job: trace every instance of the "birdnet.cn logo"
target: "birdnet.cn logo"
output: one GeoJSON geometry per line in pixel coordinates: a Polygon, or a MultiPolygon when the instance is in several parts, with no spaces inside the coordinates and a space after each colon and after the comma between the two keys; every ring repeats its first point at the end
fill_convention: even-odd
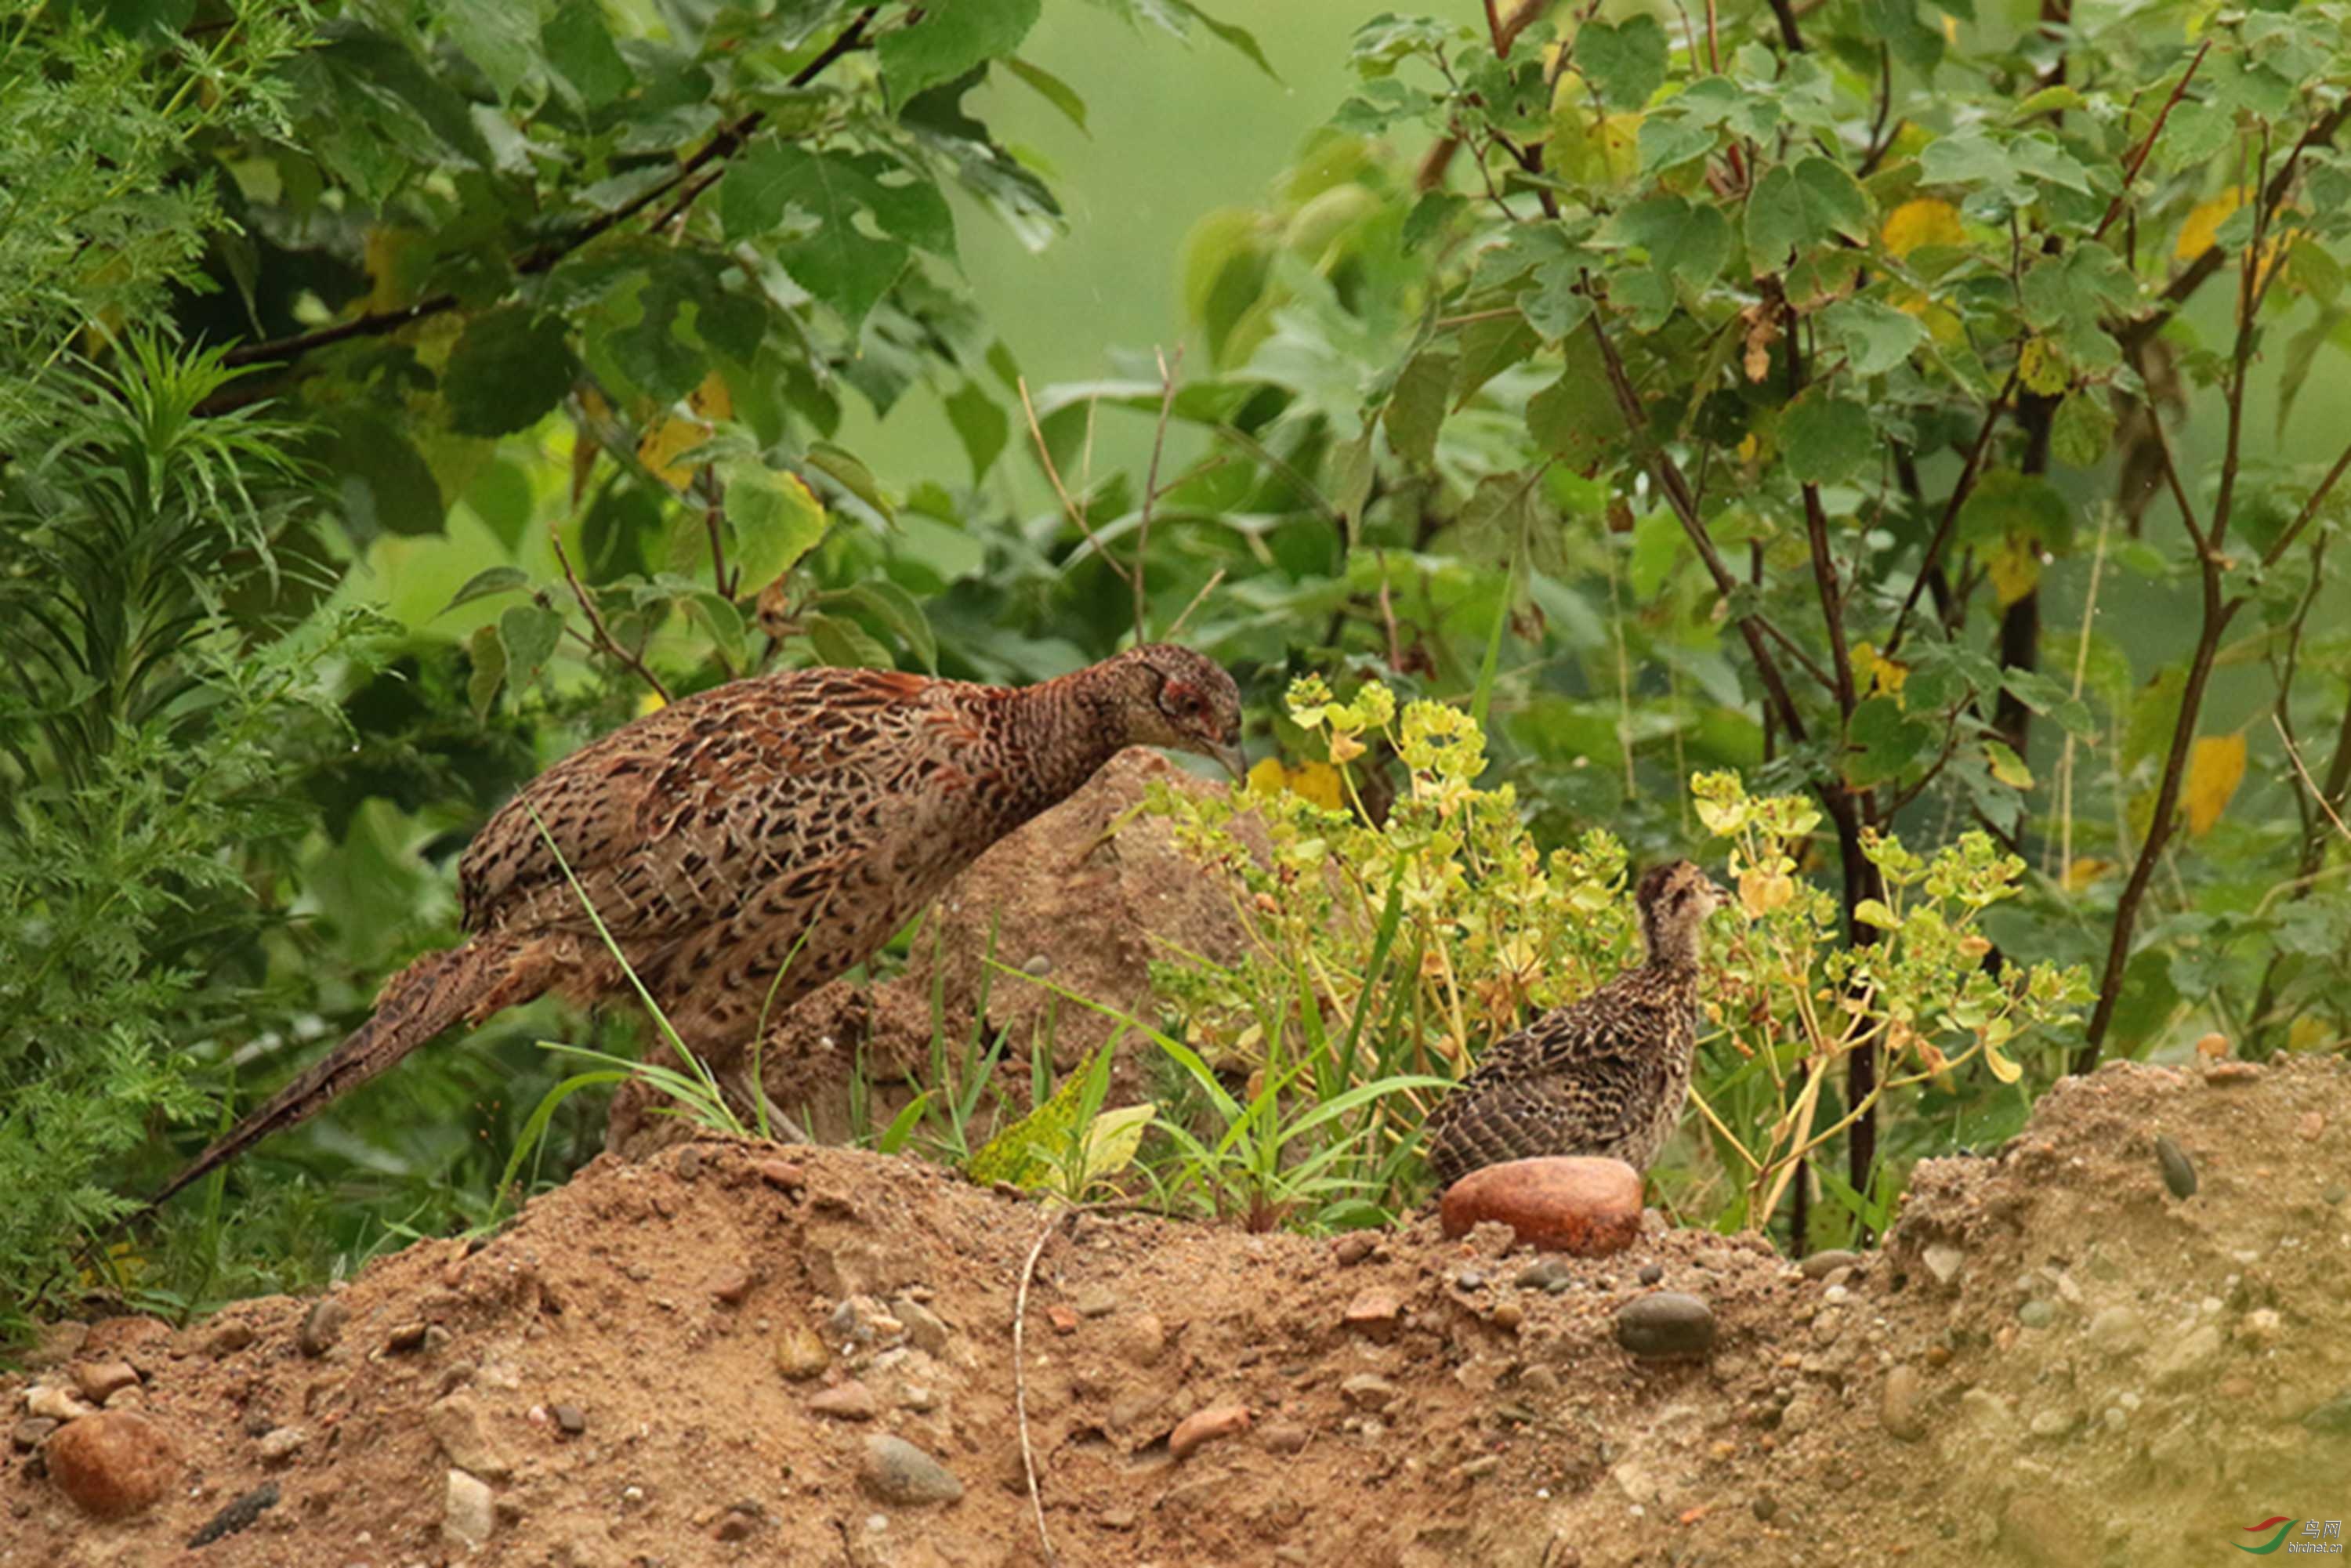
{"type": "Polygon", "coordinates": [[[2341,1521],[2296,1520],[2276,1515],[2258,1523],[2242,1528],[2247,1534],[2266,1534],[2268,1539],[2257,1544],[2233,1543],[2241,1552],[2264,1556],[2283,1550],[2290,1553],[2314,1553],[2342,1554],[2343,1547],[2341,1521]]]}

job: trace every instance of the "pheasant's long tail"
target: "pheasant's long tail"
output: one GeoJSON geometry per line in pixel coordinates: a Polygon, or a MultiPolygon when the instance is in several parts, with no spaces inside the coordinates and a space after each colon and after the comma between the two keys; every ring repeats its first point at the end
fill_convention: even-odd
{"type": "MultiPolygon", "coordinates": [[[[202,1153],[155,1192],[143,1215],[267,1136],[305,1121],[349,1090],[385,1071],[469,1013],[507,981],[515,950],[509,941],[476,939],[418,959],[386,986],[370,1019],[202,1153]]],[[[525,998],[510,995],[496,999],[503,1005],[525,998]]]]}

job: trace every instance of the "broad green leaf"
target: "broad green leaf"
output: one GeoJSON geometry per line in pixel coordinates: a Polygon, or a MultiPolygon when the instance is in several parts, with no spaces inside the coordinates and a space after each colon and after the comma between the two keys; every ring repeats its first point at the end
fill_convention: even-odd
{"type": "Polygon", "coordinates": [[[1450,350],[1433,346],[1414,356],[1403,368],[1382,418],[1390,444],[1412,463],[1424,466],[1433,463],[1437,440],[1458,371],[1457,359],[1450,350]]]}
{"type": "Polygon", "coordinates": [[[528,586],[529,577],[520,568],[510,565],[499,565],[485,569],[467,580],[443,609],[443,613],[477,599],[514,591],[528,586]]]}
{"type": "Polygon", "coordinates": [[[2072,538],[2072,511],[2060,492],[2045,478],[2009,469],[1996,469],[1981,476],[1958,517],[1958,538],[1961,543],[1991,543],[2009,537],[2027,538],[2052,549],[2066,549],[2072,538]]]}
{"type": "Polygon", "coordinates": [[[1787,408],[1780,424],[1780,442],[1791,475],[1800,482],[1817,485],[1842,483],[1880,453],[1883,442],[1862,404],[1814,392],[1787,408]]]}
{"type": "Polygon", "coordinates": [[[1010,55],[1019,47],[1040,15],[1041,0],[935,0],[916,12],[912,25],[892,26],[880,34],[875,51],[893,102],[901,108],[931,87],[951,80],[986,61],[1010,55]]]}
{"type": "Polygon", "coordinates": [[[2094,467],[2109,455],[2117,423],[2104,392],[2095,388],[2077,389],[2064,397],[2053,415],[2051,431],[2051,451],[2062,462],[2075,467],[2094,467]]]}
{"type": "Polygon", "coordinates": [[[1622,238],[1648,251],[1652,267],[1662,275],[1676,275],[1697,287],[1714,282],[1733,248],[1733,236],[1728,221],[1717,206],[1662,194],[1630,205],[1618,214],[1614,227],[1622,238]]]}
{"type": "Polygon", "coordinates": [[[635,76],[615,46],[597,0],[568,0],[541,28],[540,40],[550,64],[582,108],[599,109],[621,98],[637,84],[635,76]]]}
{"type": "Polygon", "coordinates": [[[1927,185],[1979,184],[2003,187],[2013,183],[2019,175],[2016,165],[2005,147],[1991,139],[1980,127],[1970,127],[1929,143],[1919,157],[1920,177],[1927,185]]]}
{"type": "Polygon", "coordinates": [[[1876,695],[1863,701],[1855,709],[1845,729],[1849,749],[1841,765],[1847,782],[1858,789],[1894,780],[1909,768],[1930,760],[1937,736],[1928,727],[1908,716],[1895,697],[1876,695]]]}
{"type": "Polygon", "coordinates": [[[1773,167],[1759,181],[1748,199],[1745,221],[1750,265],[1761,271],[1780,270],[1792,253],[1828,243],[1839,235],[1864,245],[1871,238],[1868,198],[1852,174],[1826,158],[1810,155],[1794,164],[1773,167]]]}
{"type": "Polygon", "coordinates": [[[467,643],[472,664],[467,685],[468,699],[477,720],[485,720],[507,676],[507,656],[498,626],[491,622],[475,629],[467,643]]]}
{"type": "Polygon", "coordinates": [[[535,18],[536,7],[523,5],[494,4],[450,5],[443,14],[449,37],[496,89],[502,101],[513,99],[517,88],[529,78],[538,56],[539,42],[529,25],[535,18]]]}
{"type": "Polygon", "coordinates": [[[729,241],[760,236],[782,225],[795,208],[816,223],[815,232],[784,242],[777,253],[794,278],[854,329],[890,289],[910,258],[907,246],[894,238],[867,234],[858,225],[859,214],[872,214],[878,225],[891,199],[855,159],[833,152],[812,152],[790,142],[764,141],[737,158],[719,189],[721,222],[729,241]]]}
{"type": "Polygon", "coordinates": [[[473,318],[452,352],[443,376],[443,390],[450,406],[452,427],[466,435],[495,436],[528,428],[559,404],[579,371],[561,318],[538,315],[528,308],[512,305],[473,318]]]}
{"type": "Polygon", "coordinates": [[[895,659],[857,622],[843,617],[819,614],[808,618],[804,626],[820,659],[826,664],[838,667],[890,669],[895,667],[895,659]]]}
{"type": "Polygon", "coordinates": [[[1711,153],[1719,139],[1715,131],[1689,117],[1653,113],[1644,118],[1637,133],[1640,173],[1646,178],[1655,177],[1711,153]]]}
{"type": "Polygon", "coordinates": [[[869,466],[854,454],[832,443],[820,441],[810,446],[807,462],[833,480],[887,520],[895,520],[895,508],[883,492],[869,466]]]}
{"type": "Polygon", "coordinates": [[[1573,36],[1574,66],[1591,81],[1609,108],[1619,110],[1640,109],[1665,81],[1669,56],[1665,31],[1655,16],[1641,12],[1618,24],[1588,22],[1573,36]]]}
{"type": "Polygon", "coordinates": [[[1008,413],[976,383],[967,380],[942,401],[950,423],[957,434],[971,466],[973,482],[976,486],[983,480],[1008,444],[1010,423],[1008,413]]]}
{"type": "Polygon", "coordinates": [[[735,553],[729,563],[739,570],[743,591],[753,594],[787,572],[822,538],[829,520],[822,506],[798,475],[772,470],[754,456],[726,457],[716,466],[723,486],[725,513],[735,532],[735,553]]]}
{"type": "Polygon", "coordinates": [[[1596,351],[1579,339],[1572,341],[1562,376],[1529,400],[1526,414],[1529,431],[1540,448],[1558,457],[1580,473],[1590,474],[1625,431],[1625,418],[1615,401],[1596,351]]]}
{"type": "Polygon", "coordinates": [[[1832,341],[1845,353],[1849,370],[1861,376],[1876,376],[1907,361],[1911,352],[1927,340],[1928,333],[1917,317],[1874,299],[1858,298],[1840,301],[1823,313],[1823,323],[1832,341]]]}
{"type": "Polygon", "coordinates": [[[1087,131],[1087,110],[1083,99],[1072,88],[1053,74],[1020,57],[1008,55],[1003,61],[1006,68],[1059,110],[1081,131],[1087,131]]]}
{"type": "Polygon", "coordinates": [[[563,617],[558,612],[534,603],[511,606],[501,614],[496,629],[506,653],[507,668],[514,681],[519,685],[534,679],[558,647],[563,628],[563,617]]]}
{"type": "Polygon", "coordinates": [[[873,578],[827,596],[827,601],[852,605],[863,610],[888,627],[925,668],[935,673],[937,663],[937,640],[919,602],[904,587],[885,578],[873,578]]]}

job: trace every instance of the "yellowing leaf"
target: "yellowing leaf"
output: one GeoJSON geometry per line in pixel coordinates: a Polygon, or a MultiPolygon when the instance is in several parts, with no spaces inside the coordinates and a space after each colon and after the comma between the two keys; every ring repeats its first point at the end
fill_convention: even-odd
{"type": "Polygon", "coordinates": [[[2071,381],[2071,373],[2063,357],[2047,339],[2036,335],[2028,340],[2020,351],[2017,370],[2020,381],[2027,390],[2047,396],[2053,396],[2065,391],[2071,381]]]}
{"type": "Polygon", "coordinates": [[[2175,257],[2181,260],[2191,260],[2213,245],[2218,229],[2242,203],[2242,193],[2233,189],[2192,209],[2184,222],[2175,246],[2175,257]]]}
{"type": "Polygon", "coordinates": [[[674,415],[664,415],[640,440],[635,454],[646,468],[676,489],[684,490],[693,480],[693,470],[675,460],[708,439],[708,428],[700,423],[674,415]]]}
{"type": "Polygon", "coordinates": [[[1909,674],[1908,666],[1881,655],[1873,643],[1866,641],[1855,644],[1852,655],[1854,665],[1877,691],[1896,698],[1897,705],[1901,703],[1901,694],[1909,674]]]}
{"type": "Polygon", "coordinates": [[[1898,258],[1925,245],[1958,246],[1964,243],[1964,233],[1957,208],[1949,203],[1931,198],[1920,198],[1903,203],[1888,215],[1881,232],[1886,250],[1898,258]]]}
{"type": "Polygon", "coordinates": [[[636,706],[636,715],[642,716],[654,713],[668,705],[658,692],[649,690],[641,695],[636,706]]]}
{"type": "Polygon", "coordinates": [[[710,420],[730,419],[733,414],[731,390],[721,373],[714,368],[689,395],[689,406],[697,413],[710,420]]]}
{"type": "Polygon", "coordinates": [[[2085,891],[2113,868],[2112,862],[2099,858],[2084,856],[2074,859],[2066,869],[2063,880],[2065,892],[2078,894],[2085,891]]]}
{"type": "Polygon", "coordinates": [[[1750,917],[1758,917],[1787,904],[1792,897],[1794,889],[1792,878],[1785,874],[1750,868],[1740,873],[1739,885],[1741,906],[1750,917]]]}
{"type": "Polygon", "coordinates": [[[1338,810],[1342,803],[1341,778],[1335,768],[1326,763],[1308,761],[1290,774],[1287,785],[1290,791],[1326,810],[1338,810]]]}
{"type": "Polygon", "coordinates": [[[2200,836],[2214,827],[2242,781],[2246,767],[2248,743],[2241,733],[2232,736],[2199,737],[2192,745],[2184,792],[2185,808],[2191,834],[2200,836]]]}
{"type": "Polygon", "coordinates": [[[1986,744],[1985,753],[1991,774],[2000,781],[2018,789],[2030,789],[2033,784],[2033,777],[2028,767],[2013,749],[2004,743],[1992,741],[1986,744]]]}
{"type": "Polygon", "coordinates": [[[1899,923],[1883,902],[1876,899],[1863,899],[1854,906],[1853,916],[1856,922],[1886,930],[1898,929],[1899,923]]]}
{"type": "Polygon", "coordinates": [[[2297,1017],[2289,1028],[2287,1048],[2294,1052],[2318,1050],[2327,1038],[2326,1026],[2314,1015],[2305,1013],[2297,1017]]]}
{"type": "Polygon", "coordinates": [[[1278,758],[1267,757],[1253,765],[1247,773],[1247,785],[1250,792],[1270,795],[1280,794],[1287,786],[1287,768],[1278,758]]]}
{"type": "Polygon", "coordinates": [[[1082,1173],[1071,1197],[1080,1196],[1093,1184],[1121,1172],[1133,1161],[1144,1132],[1155,1117],[1155,1108],[1148,1103],[1099,1113],[1088,1125],[1082,1159],[1082,1173]]]}
{"type": "Polygon", "coordinates": [[[1343,764],[1364,755],[1365,747],[1352,736],[1334,729],[1330,737],[1330,759],[1332,764],[1343,764]]]}
{"type": "Polygon", "coordinates": [[[2033,540],[2022,535],[2010,534],[1989,557],[1987,570],[2001,606],[2004,609],[2022,599],[2037,586],[2043,570],[2039,549],[2033,540]]]}
{"type": "Polygon", "coordinates": [[[2012,1084],[2022,1078],[2022,1068],[2002,1054],[1995,1044],[1987,1039],[1983,1052],[1986,1066],[1997,1081],[2003,1084],[2012,1084]]]}

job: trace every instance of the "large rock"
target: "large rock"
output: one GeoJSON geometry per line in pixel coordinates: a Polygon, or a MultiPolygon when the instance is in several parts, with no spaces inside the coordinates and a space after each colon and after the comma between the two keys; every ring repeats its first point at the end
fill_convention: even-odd
{"type": "Polygon", "coordinates": [[[1495,1221],[1510,1225],[1520,1243],[1583,1257],[1601,1257],[1621,1251],[1639,1237],[1642,1218],[1642,1177],[1629,1165],[1610,1158],[1547,1157],[1513,1161],[1472,1171],[1447,1188],[1440,1203],[1444,1232],[1449,1239],[1465,1235],[1479,1222],[1495,1221]]]}
{"type": "Polygon", "coordinates": [[[158,1425],[130,1411],[110,1409],[73,1422],[48,1438],[41,1452],[51,1479],[72,1502],[93,1517],[110,1520],[127,1518],[152,1507],[170,1486],[179,1466],[175,1446],[158,1425]]]}
{"type": "MultiPolygon", "coordinates": [[[[873,1092],[868,1114],[883,1126],[914,1094],[901,1080],[930,1072],[934,973],[944,978],[944,1028],[952,1043],[969,1040],[983,985],[987,995],[985,1038],[1008,1028],[1012,1040],[998,1085],[1016,1105],[1028,1100],[1028,1043],[1056,998],[1043,986],[987,967],[993,931],[995,961],[1113,1008],[1134,1009],[1150,998],[1149,963],[1168,954],[1157,937],[1217,962],[1236,958],[1244,940],[1227,890],[1183,852],[1164,820],[1135,810],[1155,779],[1196,793],[1227,788],[1184,771],[1154,749],[1132,748],[1116,757],[1075,795],[997,843],[951,885],[916,931],[904,973],[876,987],[836,980],[805,998],[772,1025],[761,1053],[761,1079],[771,1103],[799,1118],[819,1142],[845,1141],[850,1134],[848,1082],[862,1052],[873,1092]]],[[[694,1135],[690,1123],[661,1114],[634,1082],[615,1093],[606,1146],[634,1158],[694,1135]]],[[[1072,1070],[1109,1037],[1115,1025],[1098,1012],[1061,1003],[1052,1039],[1056,1071],[1072,1070]]],[[[1145,1098],[1140,1041],[1130,1030],[1115,1063],[1112,1104],[1145,1098]]]]}

